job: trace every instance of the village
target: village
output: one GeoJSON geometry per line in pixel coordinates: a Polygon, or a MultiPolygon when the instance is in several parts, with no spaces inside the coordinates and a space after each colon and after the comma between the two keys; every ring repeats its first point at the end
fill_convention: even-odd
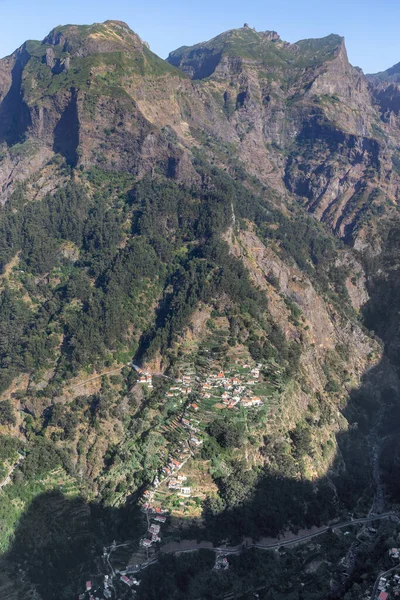
{"type": "Polygon", "coordinates": [[[398,572],[400,569],[399,565],[400,559],[400,548],[390,548],[388,552],[390,558],[393,562],[394,566],[379,577],[376,586],[376,594],[373,600],[391,600],[400,597],[400,573],[398,572]]]}
{"type": "MultiPolygon", "coordinates": [[[[174,416],[164,428],[164,432],[174,432],[174,442],[168,444],[168,451],[166,461],[142,495],[139,502],[147,523],[147,532],[140,538],[138,550],[131,557],[126,568],[104,576],[104,580],[94,589],[91,581],[86,581],[86,589],[79,596],[79,600],[101,600],[115,598],[114,579],[131,589],[131,593],[135,596],[135,588],[141,583],[134,575],[150,563],[163,541],[163,530],[167,525],[167,519],[174,516],[174,510],[180,510],[193,495],[193,490],[183,469],[190,459],[194,459],[203,446],[205,428],[221,411],[259,410],[266,406],[268,398],[265,394],[265,383],[260,376],[263,367],[262,363],[252,364],[245,360],[238,360],[236,364],[223,371],[217,363],[205,373],[197,371],[190,365],[182,370],[182,374],[171,382],[165,394],[165,399],[176,411],[174,416]],[[176,509],[171,508],[171,498],[176,509]]],[[[153,374],[133,364],[138,374],[138,384],[145,386],[150,393],[154,387],[153,374]]],[[[214,570],[223,571],[229,568],[228,559],[223,555],[217,553],[214,570]]],[[[278,366],[273,365],[271,373],[272,386],[269,380],[269,391],[276,389],[279,385],[276,381],[280,374],[278,366]]]]}
{"type": "MultiPolygon", "coordinates": [[[[168,497],[168,493],[177,495],[180,500],[178,506],[183,505],[184,500],[192,497],[192,488],[187,483],[187,476],[182,473],[182,469],[189,459],[195,456],[202,446],[204,430],[211,418],[215,418],[215,411],[259,409],[264,406],[266,399],[254,393],[254,387],[260,384],[260,372],[263,367],[261,363],[251,365],[244,362],[227,371],[215,370],[203,376],[196,374],[193,370],[187,371],[174,381],[166,393],[166,399],[173,402],[174,407],[183,407],[180,416],[173,419],[169,426],[176,433],[177,445],[171,444],[167,461],[153,481],[151,486],[142,494],[142,511],[153,515],[158,510],[164,515],[168,510],[163,504],[168,497]],[[191,401],[194,395],[197,401],[191,401]],[[164,493],[160,494],[161,489],[164,493]]],[[[141,542],[144,547],[149,547],[161,541],[161,528],[155,527],[141,542]]],[[[136,367],[140,375],[139,383],[149,386],[153,386],[151,374],[136,367]]]]}

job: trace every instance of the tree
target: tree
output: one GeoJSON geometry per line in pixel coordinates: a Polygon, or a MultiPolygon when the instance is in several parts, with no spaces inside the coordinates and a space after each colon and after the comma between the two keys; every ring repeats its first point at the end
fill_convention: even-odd
{"type": "Polygon", "coordinates": [[[0,402],[0,425],[10,425],[15,426],[17,421],[15,415],[12,404],[9,400],[5,400],[0,402]]]}
{"type": "Polygon", "coordinates": [[[239,448],[243,443],[243,433],[240,424],[227,419],[217,419],[210,424],[207,430],[210,436],[214,437],[215,439],[222,448],[239,448]]]}

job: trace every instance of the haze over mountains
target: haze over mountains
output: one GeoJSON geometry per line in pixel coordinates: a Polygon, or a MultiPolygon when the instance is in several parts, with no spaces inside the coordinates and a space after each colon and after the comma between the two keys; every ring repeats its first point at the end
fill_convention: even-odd
{"type": "MultiPolygon", "coordinates": [[[[344,39],[335,35],[288,44],[274,31],[257,32],[246,25],[194,46],[178,48],[164,62],[122,21],[107,21],[102,24],[56,26],[43,41],[29,41],[0,62],[0,444],[4,473],[14,473],[0,500],[0,544],[4,552],[0,597],[67,597],[80,591],[89,574],[100,588],[108,568],[98,558],[113,539],[129,543],[132,555],[119,558],[118,569],[140,560],[143,514],[135,510],[150,496],[170,513],[163,535],[233,543],[326,523],[390,511],[399,499],[399,282],[400,89],[399,66],[368,76],[348,62],[344,39]],[[191,491],[179,499],[168,483],[172,461],[184,461],[191,491]],[[59,528],[59,520],[68,520],[68,529],[59,528]]],[[[334,536],[318,571],[307,580],[307,598],[364,597],[378,573],[362,570],[368,561],[354,536],[349,548],[334,536]],[[343,576],[343,558],[350,564],[343,576]]],[[[240,561],[226,580],[210,570],[207,556],[195,566],[160,563],[165,579],[155,572],[136,590],[139,598],[225,597],[234,584],[247,591],[240,561]]],[[[302,559],[286,563],[283,554],[266,587],[278,598],[302,598],[302,559]]],[[[366,546],[380,566],[385,551],[371,538],[366,546]]],[[[149,551],[157,556],[157,541],[149,551]]]]}

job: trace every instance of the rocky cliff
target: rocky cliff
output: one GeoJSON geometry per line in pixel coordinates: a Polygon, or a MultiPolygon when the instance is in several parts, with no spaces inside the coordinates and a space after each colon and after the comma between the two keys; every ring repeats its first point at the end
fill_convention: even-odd
{"type": "MultiPolygon", "coordinates": [[[[288,44],[274,31],[258,32],[245,26],[191,47],[178,48],[163,62],[124,22],[108,21],[102,24],[57,26],[42,42],[29,41],[0,63],[0,434],[17,438],[29,456],[21,485],[34,497],[37,483],[49,490],[60,465],[86,498],[98,497],[102,506],[123,507],[128,497],[138,500],[146,486],[164,471],[166,458],[183,446],[182,419],[196,404],[204,449],[192,452],[191,474],[201,501],[182,509],[171,501],[171,510],[180,527],[203,524],[202,536],[216,535],[229,525],[236,535],[275,534],[287,527],[310,525],[348,511],[368,512],[386,493],[376,466],[382,436],[399,401],[398,328],[398,191],[400,180],[398,67],[371,77],[349,63],[343,38],[335,35],[288,44]],[[251,365],[262,372],[258,390],[265,400],[261,411],[229,410],[199,387],[211,371],[243,372],[251,365]],[[171,382],[194,376],[192,389],[176,401],[171,382]],[[136,369],[148,370],[154,377],[154,387],[142,387],[136,369]],[[275,505],[282,492],[287,500],[282,510],[275,505]],[[45,456],[43,471],[36,456],[45,456]]],[[[18,495],[19,508],[1,542],[6,546],[24,505],[18,495]]]]}
{"type": "Polygon", "coordinates": [[[4,201],[9,195],[14,181],[24,178],[21,169],[30,173],[44,165],[53,152],[62,155],[73,166],[96,164],[142,174],[156,167],[182,178],[194,176],[190,166],[192,150],[210,136],[207,150],[230,146],[238,161],[252,174],[290,199],[299,199],[341,237],[356,238],[371,213],[389,208],[395,203],[398,186],[398,174],[396,168],[397,120],[395,75],[368,77],[349,64],[343,39],[335,35],[319,40],[303,40],[290,45],[268,32],[257,32],[247,27],[227,32],[208,42],[173,51],[167,59],[173,67],[156,57],[125,24],[112,21],[100,25],[58,27],[41,42],[28,42],[0,64],[0,135],[4,146],[1,174],[4,201]],[[29,159],[24,161],[13,146],[22,142],[29,159]]]}

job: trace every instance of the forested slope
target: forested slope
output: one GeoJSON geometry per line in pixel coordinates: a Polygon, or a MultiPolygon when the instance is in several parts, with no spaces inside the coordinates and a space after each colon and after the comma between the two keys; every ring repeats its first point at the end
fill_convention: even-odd
{"type": "Polygon", "coordinates": [[[7,596],[20,568],[25,575],[13,593],[23,599],[35,590],[42,599],[53,598],[56,590],[66,598],[80,589],[85,570],[98,569],[97,555],[111,539],[137,541],[144,527],[138,510],[145,490],[161,477],[169,460],[187,447],[191,458],[184,461],[193,495],[183,500],[165,484],[161,494],[170,514],[170,536],[233,541],[274,535],[376,510],[379,503],[398,501],[398,491],[389,474],[399,466],[394,440],[398,430],[398,190],[396,105],[382,112],[374,82],[348,63],[344,42],[338,35],[286,45],[275,32],[256,32],[247,27],[225,33],[209,42],[170,53],[169,62],[161,61],[123,22],[109,21],[101,25],[56,27],[43,42],[28,42],[0,63],[0,443],[1,474],[13,473],[0,496],[0,545],[4,553],[3,597],[7,596]],[[187,438],[185,421],[195,424],[196,442],[187,438]]]}

